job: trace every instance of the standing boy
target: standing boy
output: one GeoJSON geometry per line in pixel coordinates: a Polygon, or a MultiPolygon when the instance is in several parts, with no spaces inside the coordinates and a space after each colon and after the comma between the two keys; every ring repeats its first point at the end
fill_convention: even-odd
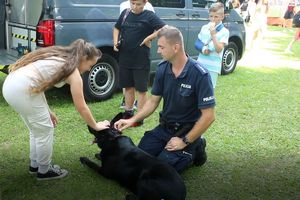
{"type": "Polygon", "coordinates": [[[223,52],[224,46],[228,44],[229,33],[228,29],[224,27],[222,21],[224,18],[224,5],[220,2],[212,4],[209,10],[209,16],[210,22],[202,27],[200,32],[197,37],[202,41],[204,45],[198,57],[197,61],[201,63],[209,72],[211,76],[212,83],[214,88],[216,87],[218,75],[221,73],[222,59],[223,52]]]}
{"type": "MultiPolygon", "coordinates": [[[[124,10],[116,23],[113,32],[114,50],[119,52],[119,75],[120,87],[125,88],[125,109],[124,118],[129,118],[133,116],[133,105],[135,97],[135,90],[138,91],[138,110],[141,110],[145,103],[147,98],[147,86],[150,70],[150,52],[151,42],[157,35],[156,31],[166,24],[152,12],[148,10],[143,10],[147,0],[130,0],[130,10],[124,10]],[[118,39],[121,34],[121,40],[118,39]]],[[[137,126],[142,125],[142,121],[132,125],[137,126]]]]}
{"type": "MultiPolygon", "coordinates": [[[[120,5],[120,14],[125,10],[129,8],[130,10],[130,0],[129,0],[122,2],[120,5]]],[[[154,9],[151,3],[147,0],[146,1],[146,3],[144,7],[144,10],[148,10],[153,12],[155,13],[154,9]]],[[[120,105],[120,108],[125,108],[125,89],[123,89],[123,96],[122,101],[120,105]]],[[[133,108],[136,109],[137,109],[137,102],[135,99],[133,108]]]]}

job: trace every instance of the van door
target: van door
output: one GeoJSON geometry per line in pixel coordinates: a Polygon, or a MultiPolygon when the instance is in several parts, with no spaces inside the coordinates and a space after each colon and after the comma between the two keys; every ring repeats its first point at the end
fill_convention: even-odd
{"type": "MultiPolygon", "coordinates": [[[[163,1],[159,0],[152,0],[150,1],[154,8],[155,12],[166,24],[174,26],[178,28],[182,32],[183,36],[186,36],[188,33],[188,12],[186,9],[186,1],[182,0],[167,0],[163,1]]],[[[157,43],[153,41],[152,45],[153,45],[151,52],[152,67],[151,70],[155,71],[157,65],[161,60],[161,56],[156,53],[157,51],[157,43]]],[[[187,37],[184,37],[184,43],[186,44],[187,38],[187,37]]]]}
{"type": "Polygon", "coordinates": [[[194,45],[195,41],[197,38],[202,26],[208,23],[209,22],[209,18],[207,6],[208,6],[208,1],[206,0],[191,0],[193,1],[188,1],[191,3],[189,11],[189,28],[187,46],[188,51],[189,55],[193,57],[193,58],[197,58],[199,53],[195,48],[194,45]]]}
{"type": "Polygon", "coordinates": [[[4,0],[0,0],[0,49],[5,47],[5,2],[4,0]]]}
{"type": "Polygon", "coordinates": [[[26,52],[34,50],[36,47],[35,40],[36,42],[36,26],[41,15],[42,11],[43,0],[6,0],[6,11],[7,15],[6,26],[6,46],[9,53],[11,55],[18,57],[26,53],[26,52]]]}

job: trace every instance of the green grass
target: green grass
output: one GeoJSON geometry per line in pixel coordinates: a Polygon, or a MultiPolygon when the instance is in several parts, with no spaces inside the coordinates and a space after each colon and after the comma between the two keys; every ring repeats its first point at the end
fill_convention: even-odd
{"type": "MultiPolygon", "coordinates": [[[[300,65],[299,56],[291,55],[282,55],[286,59],[299,61],[299,69],[291,69],[286,66],[279,68],[273,68],[269,66],[262,66],[254,68],[245,66],[238,66],[235,72],[227,76],[219,77],[216,93],[217,102],[216,111],[217,119],[206,133],[208,160],[204,167],[193,167],[185,171],[182,175],[187,187],[187,200],[196,200],[201,199],[214,200],[225,199],[234,200],[263,199],[272,200],[299,199],[300,193],[300,114],[300,65]]],[[[59,119],[59,124],[55,132],[55,138],[53,162],[69,170],[69,176],[62,180],[38,182],[34,176],[28,174],[29,137],[27,129],[17,114],[11,109],[0,94],[0,199],[7,200],[19,200],[46,199],[65,200],[74,199],[87,200],[121,200],[128,191],[113,181],[104,178],[80,164],[79,157],[86,156],[93,158],[94,154],[99,149],[94,145],[90,145],[93,138],[88,132],[86,126],[75,109],[67,89],[47,91],[47,95],[50,106],[56,113],[59,119]]],[[[97,120],[110,119],[121,110],[118,107],[122,97],[120,93],[107,101],[88,104],[97,120]]],[[[145,121],[144,126],[128,129],[123,133],[130,136],[137,144],[145,131],[152,128],[157,124],[158,111],[145,121]]],[[[277,39],[272,37],[265,39],[279,48],[272,49],[276,57],[284,49],[294,34],[290,32],[287,37],[277,39]]],[[[282,32],[282,28],[270,27],[272,33],[282,32]]],[[[296,43],[293,50],[300,53],[300,44],[296,43]]],[[[0,87],[2,85],[6,75],[0,74],[0,87]]]]}

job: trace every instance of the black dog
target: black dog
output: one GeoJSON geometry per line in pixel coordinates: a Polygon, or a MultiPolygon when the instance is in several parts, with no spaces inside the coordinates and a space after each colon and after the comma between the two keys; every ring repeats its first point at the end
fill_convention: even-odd
{"type": "Polygon", "coordinates": [[[186,190],[184,182],[174,168],[168,164],[148,154],[136,146],[129,137],[120,135],[122,133],[112,127],[113,125],[118,119],[122,118],[122,113],[119,113],[111,122],[110,128],[100,131],[96,131],[89,127],[88,126],[90,133],[94,134],[96,142],[101,150],[100,155],[102,164],[100,166],[85,157],[80,158],[81,163],[85,164],[105,177],[110,179],[114,179],[134,193],[126,196],[126,200],[184,200],[186,196],[186,190]]]}

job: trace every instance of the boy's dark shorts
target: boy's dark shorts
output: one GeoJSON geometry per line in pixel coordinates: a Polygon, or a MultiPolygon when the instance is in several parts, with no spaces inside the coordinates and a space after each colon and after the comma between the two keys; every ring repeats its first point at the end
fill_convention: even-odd
{"type": "Polygon", "coordinates": [[[120,66],[119,73],[119,86],[122,88],[134,87],[137,91],[142,92],[146,92],[147,90],[148,83],[150,70],[138,69],[129,69],[121,67],[120,66]]]}

